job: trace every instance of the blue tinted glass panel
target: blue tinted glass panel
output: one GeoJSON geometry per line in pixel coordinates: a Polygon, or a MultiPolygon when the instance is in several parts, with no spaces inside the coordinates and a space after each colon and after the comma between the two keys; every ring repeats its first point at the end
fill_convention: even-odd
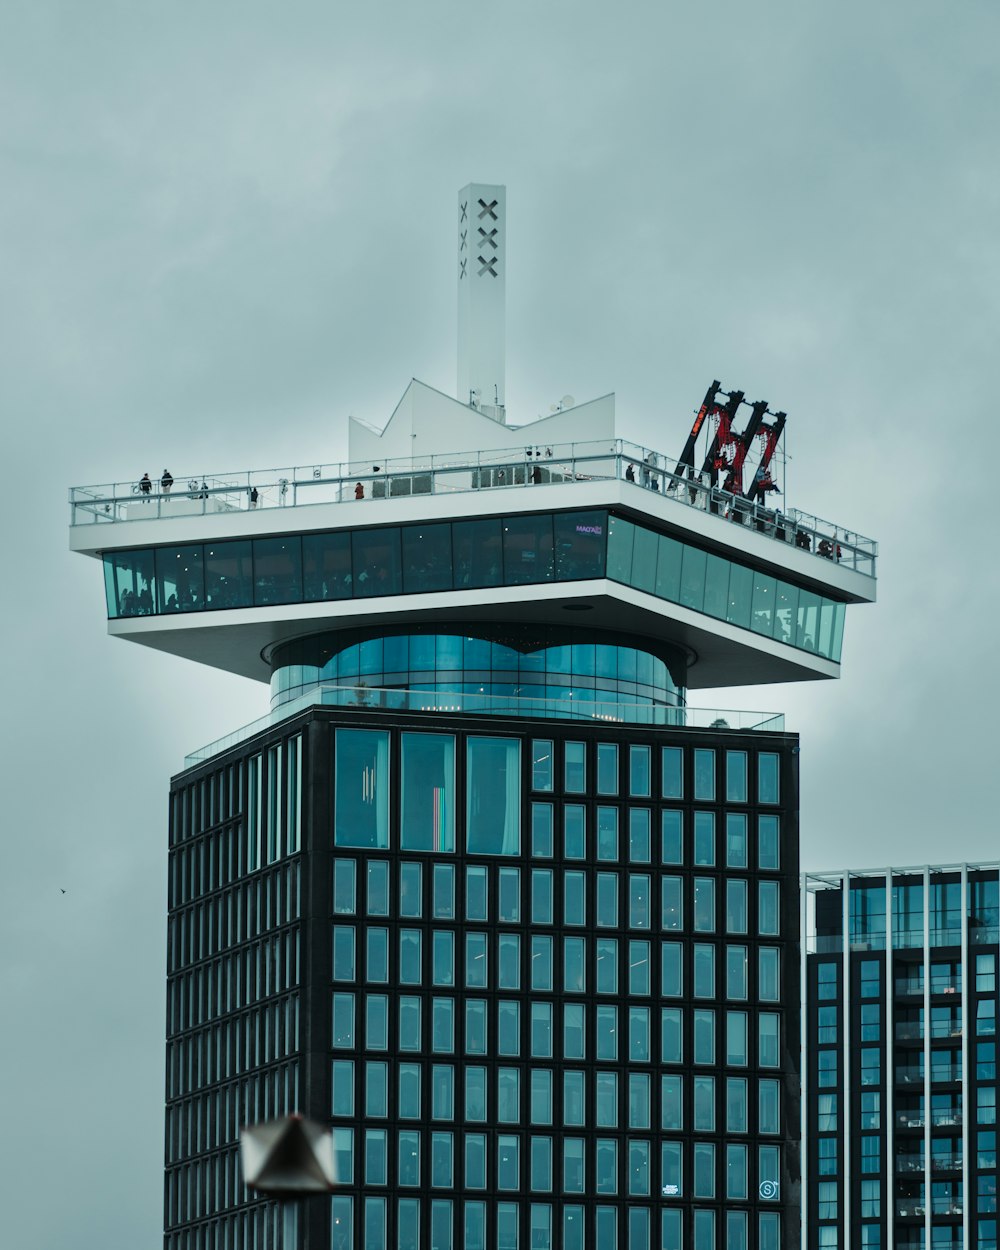
{"type": "Polygon", "coordinates": [[[155,599],[154,550],[118,552],[104,557],[108,614],[110,618],[151,614],[162,610],[155,599]]]}
{"type": "Polygon", "coordinates": [[[839,664],[841,659],[845,612],[846,608],[844,604],[839,603],[835,605],[835,615],[830,658],[839,664]]]}
{"type": "Polygon", "coordinates": [[[705,591],[703,609],[707,614],[724,621],[727,617],[730,562],[709,553],[707,557],[706,568],[705,591]]]}
{"type": "Polygon", "coordinates": [[[553,579],[553,536],[552,517],[548,515],[506,517],[503,522],[505,584],[509,585],[547,582],[553,579]]]}
{"type": "Polygon", "coordinates": [[[205,544],[205,587],[206,607],[213,609],[235,608],[251,606],[253,602],[253,577],[252,544],[247,540],[205,544]]]}
{"type": "Polygon", "coordinates": [[[452,584],[451,525],[402,526],[402,555],[403,589],[407,593],[451,590],[452,584]]]}
{"type": "Polygon", "coordinates": [[[833,641],[834,613],[834,604],[830,601],[821,598],[820,603],[818,652],[826,658],[830,658],[833,641]]]}
{"type": "Polygon", "coordinates": [[[684,606],[699,611],[703,610],[707,558],[706,553],[690,547],[684,549],[681,578],[680,603],[684,606]]]}
{"type": "Polygon", "coordinates": [[[761,752],[758,756],[758,803],[777,804],[779,800],[779,756],[774,753],[761,752]]]}
{"type": "Polygon", "coordinates": [[[497,518],[488,520],[455,522],[452,526],[454,573],[454,588],[459,589],[503,585],[502,532],[501,521],[497,518]]]}
{"type": "Polygon", "coordinates": [[[181,547],[156,548],[156,599],[161,612],[200,610],[204,608],[204,588],[203,549],[200,544],[181,547]]]}
{"type": "Polygon", "coordinates": [[[352,534],[353,580],[354,598],[369,597],[401,593],[402,585],[400,566],[400,533],[397,527],[388,527],[383,529],[356,531],[352,534]]]}
{"type": "Polygon", "coordinates": [[[658,536],[652,531],[638,527],[634,530],[633,557],[630,584],[637,589],[650,593],[654,592],[656,583],[658,536]]]}
{"type": "Polygon", "coordinates": [[[776,591],[773,635],[776,640],[791,645],[795,645],[796,618],[799,598],[799,589],[778,579],[776,583],[776,591]]]}
{"type": "Polygon", "coordinates": [[[349,531],[325,534],[308,534],[303,536],[303,568],[304,598],[309,601],[333,600],[350,598],[352,594],[351,536],[349,531]]]}
{"type": "Polygon", "coordinates": [[[683,812],[672,809],[666,809],[661,813],[662,835],[662,861],[667,864],[683,864],[683,812]]]}
{"type": "Polygon", "coordinates": [[[729,591],[729,604],[726,618],[729,623],[749,629],[751,619],[753,588],[753,575],[751,570],[733,563],[730,570],[729,591]]]}
{"type": "Polygon", "coordinates": [[[817,640],[819,629],[819,611],[820,597],[810,592],[802,590],[799,596],[799,603],[797,613],[796,646],[806,650],[815,651],[817,647],[817,640]]]}
{"type": "Polygon", "coordinates": [[[681,568],[684,548],[681,543],[661,535],[658,542],[657,570],[655,592],[660,597],[673,602],[678,602],[680,595],[681,568]]]}
{"type": "Polygon", "coordinates": [[[632,524],[617,517],[610,517],[608,526],[607,577],[629,585],[631,575],[634,537],[635,528],[632,524]]]}
{"type": "Polygon", "coordinates": [[[710,749],[696,749],[694,753],[694,779],[695,799],[700,800],[715,800],[715,751],[710,749]]]}
{"type": "Polygon", "coordinates": [[[557,580],[568,580],[603,577],[605,570],[605,557],[607,538],[607,513],[602,511],[589,511],[555,514],[554,521],[555,564],[557,580]]]}
{"type": "Polygon", "coordinates": [[[455,850],[455,742],[452,736],[404,732],[401,736],[401,808],[400,821],[401,845],[404,849],[437,852],[450,852],[455,850]]]}
{"type": "Polygon", "coordinates": [[[679,799],[683,797],[683,750],[679,747],[663,747],[661,754],[661,793],[663,798],[679,799]]]}
{"type": "Polygon", "coordinates": [[[254,604],[259,605],[288,603],[302,601],[302,572],[301,539],[297,536],[285,536],[276,538],[253,539],[254,585],[254,604]]]}
{"type": "Polygon", "coordinates": [[[467,740],[467,851],[474,854],[517,855],[520,849],[520,744],[517,739],[472,737],[467,740]]]}
{"type": "Polygon", "coordinates": [[[770,636],[773,632],[773,618],[775,602],[776,579],[757,572],[754,576],[751,627],[754,632],[770,636]]]}
{"type": "Polygon", "coordinates": [[[338,729],[336,735],[335,813],[335,844],[339,846],[370,847],[388,847],[389,777],[388,773],[389,735],[383,731],[338,729]]]}

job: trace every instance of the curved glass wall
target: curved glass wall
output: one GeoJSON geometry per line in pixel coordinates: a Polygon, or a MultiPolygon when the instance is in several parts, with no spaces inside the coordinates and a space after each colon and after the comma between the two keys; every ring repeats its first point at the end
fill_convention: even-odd
{"type": "Polygon", "coordinates": [[[109,618],[204,611],[606,578],[800,649],[840,662],[845,605],[754,568],[599,510],[513,516],[125,550],[104,554],[107,605],[109,618]]]}
{"type": "Polygon", "coordinates": [[[685,703],[686,659],[681,652],[654,641],[573,628],[505,626],[491,629],[476,625],[459,633],[389,632],[373,637],[360,631],[321,634],[276,647],[272,656],[272,707],[300,697],[316,685],[364,686],[516,699],[543,699],[555,703],[649,704],[677,708],[685,703]]]}

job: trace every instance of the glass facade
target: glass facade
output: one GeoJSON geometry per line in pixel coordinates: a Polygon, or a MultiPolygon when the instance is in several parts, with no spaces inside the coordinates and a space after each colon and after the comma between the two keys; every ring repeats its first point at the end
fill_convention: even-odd
{"type": "Polygon", "coordinates": [[[214,1250],[226,1244],[272,1244],[272,1204],[248,1199],[235,1162],[238,1125],[296,1108],[331,1126],[340,1186],[331,1200],[307,1204],[311,1242],[341,1250],[584,1250],[603,1242],[639,1250],[788,1249],[798,1221],[777,1194],[796,1169],[797,1075],[791,1038],[797,991],[795,740],[781,735],[633,730],[610,726],[456,718],[442,734],[438,718],[315,708],[175,780],[171,802],[167,1250],[214,1250]],[[706,775],[714,778],[711,797],[695,798],[706,775]],[[696,836],[708,815],[716,837],[696,836]]]}
{"type": "Polygon", "coordinates": [[[372,637],[357,631],[315,636],[278,647],[272,655],[271,703],[277,706],[323,684],[521,698],[546,699],[556,704],[567,701],[684,706],[686,659],[676,648],[650,640],[571,628],[509,626],[489,631],[473,625],[468,633],[405,632],[372,637]]]}
{"type": "Polygon", "coordinates": [[[845,605],[774,576],[598,509],[308,534],[107,552],[104,557],[108,618],[239,608],[607,578],[708,616],[840,663],[845,605]]]}

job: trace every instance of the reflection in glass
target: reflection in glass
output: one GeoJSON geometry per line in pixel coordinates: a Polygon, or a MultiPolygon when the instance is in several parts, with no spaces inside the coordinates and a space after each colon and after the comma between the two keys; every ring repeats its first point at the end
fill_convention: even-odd
{"type": "Polygon", "coordinates": [[[339,846],[388,848],[388,802],[389,796],[388,751],[389,736],[387,731],[336,729],[335,817],[335,844],[339,846]]]}
{"type": "Polygon", "coordinates": [[[400,826],[402,849],[438,852],[454,852],[455,841],[455,741],[453,736],[403,732],[401,736],[401,771],[400,826]]]}
{"type": "Polygon", "coordinates": [[[515,855],[520,851],[520,743],[518,739],[469,737],[467,744],[467,851],[472,854],[515,855]]]}

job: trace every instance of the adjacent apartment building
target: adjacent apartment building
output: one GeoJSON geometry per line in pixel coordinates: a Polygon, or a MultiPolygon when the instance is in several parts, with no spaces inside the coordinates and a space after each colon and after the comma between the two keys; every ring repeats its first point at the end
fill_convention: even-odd
{"type": "Polygon", "coordinates": [[[804,1053],[803,1214],[807,1250],[996,1250],[997,961],[1000,936],[1000,887],[996,862],[805,875],[802,889],[804,1053]]]}

